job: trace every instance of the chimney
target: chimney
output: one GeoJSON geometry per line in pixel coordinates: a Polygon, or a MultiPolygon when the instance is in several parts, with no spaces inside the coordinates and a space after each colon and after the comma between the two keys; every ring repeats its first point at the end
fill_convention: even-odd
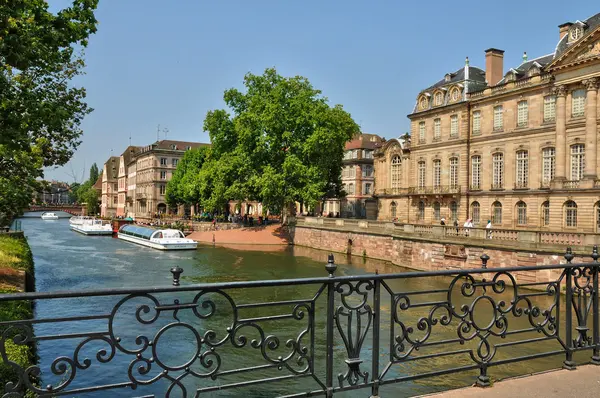
{"type": "Polygon", "coordinates": [[[488,86],[493,86],[497,84],[503,77],[503,55],[505,51],[493,48],[488,48],[490,49],[485,50],[486,64],[486,79],[488,86]]]}
{"type": "Polygon", "coordinates": [[[557,26],[559,27],[559,40],[560,40],[568,33],[569,29],[573,24],[569,22],[557,26]]]}

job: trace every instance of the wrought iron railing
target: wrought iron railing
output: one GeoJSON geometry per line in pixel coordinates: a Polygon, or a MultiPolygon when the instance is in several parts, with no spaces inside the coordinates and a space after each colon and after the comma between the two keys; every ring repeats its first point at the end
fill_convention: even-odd
{"type": "MultiPolygon", "coordinates": [[[[377,397],[380,386],[478,369],[477,385],[490,386],[489,367],[563,354],[565,368],[575,368],[574,353],[590,349],[592,362],[600,365],[600,346],[598,288],[599,254],[595,247],[590,263],[572,263],[574,256],[570,249],[565,253],[566,264],[488,269],[489,256],[481,255],[481,267],[476,269],[335,277],[336,266],[331,255],[326,266],[329,277],[188,285],[180,286],[181,267],[172,268],[174,286],[167,287],[0,295],[0,302],[36,302],[37,318],[1,322],[0,354],[3,362],[13,369],[16,377],[5,384],[3,398],[23,396],[27,389],[40,396],[78,396],[99,391],[108,396],[144,395],[151,388],[150,396],[195,396],[235,388],[246,388],[240,394],[259,394],[256,389],[279,384],[269,395],[330,397],[335,393],[364,387],[377,397]],[[43,344],[40,364],[25,369],[7,358],[7,346],[43,344]],[[542,271],[548,282],[522,282],[519,275],[542,271]],[[414,279],[439,284],[416,290],[405,285],[414,279]],[[276,299],[262,301],[259,289],[277,292],[276,299]],[[56,313],[45,313],[43,308],[48,301],[59,302],[56,313]],[[435,360],[435,364],[427,366],[428,360],[435,360]],[[240,292],[248,293],[242,301],[240,292]]],[[[461,250],[447,252],[449,258],[467,257],[461,250]]]]}

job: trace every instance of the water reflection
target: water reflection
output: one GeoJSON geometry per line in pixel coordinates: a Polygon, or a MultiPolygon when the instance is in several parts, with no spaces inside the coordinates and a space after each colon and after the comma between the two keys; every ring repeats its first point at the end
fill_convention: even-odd
{"type": "MultiPolygon", "coordinates": [[[[106,318],[75,322],[39,324],[34,330],[38,337],[64,333],[94,333],[97,338],[82,345],[82,338],[40,341],[38,351],[44,386],[67,380],[73,375],[73,362],[55,359],[64,354],[73,361],[91,359],[90,368],[78,369],[69,389],[105,384],[138,382],[135,392],[129,388],[74,395],[90,397],[125,397],[152,394],[163,396],[172,385],[174,397],[204,386],[218,388],[230,383],[285,376],[312,366],[323,383],[325,372],[325,291],[318,284],[227,290],[226,294],[189,292],[174,294],[160,294],[126,300],[117,312],[110,330],[106,322],[113,308],[124,297],[103,297],[39,301],[35,309],[37,318],[96,314],[106,318]],[[176,298],[181,303],[198,303],[197,313],[191,309],[155,311],[157,306],[173,305],[176,298]],[[307,304],[297,303],[266,307],[242,306],[249,304],[304,299],[307,304]],[[107,336],[120,339],[120,350],[115,350],[102,339],[107,336]],[[49,372],[54,362],[55,369],[62,362],[66,370],[57,376],[49,372]],[[233,339],[226,339],[227,327],[243,325],[233,331],[233,339]],[[249,372],[232,373],[241,367],[263,367],[249,372]],[[223,375],[212,381],[210,374],[217,366],[223,375]],[[162,374],[158,363],[173,368],[170,374],[162,374]],[[314,327],[310,327],[310,309],[314,297],[314,327]],[[275,365],[279,357],[290,358],[280,369],[275,365]],[[147,305],[147,312],[135,314],[140,305],[147,305]],[[79,358],[72,357],[79,345],[79,358]],[[266,316],[281,316],[267,321],[266,316]]],[[[326,276],[327,252],[297,247],[276,251],[251,251],[205,246],[194,252],[158,252],[108,237],[87,237],[69,231],[66,219],[49,224],[37,219],[23,219],[23,228],[28,235],[35,259],[37,291],[130,287],[147,287],[170,284],[169,269],[176,264],[184,269],[182,284],[326,276]]],[[[454,316],[451,322],[443,322],[446,309],[440,307],[431,315],[432,308],[446,300],[450,279],[442,277],[388,280],[381,297],[380,371],[389,366],[386,380],[474,364],[467,350],[478,351],[481,335],[460,343],[461,318],[454,316]],[[411,344],[408,340],[390,340],[390,336],[410,336],[411,342],[420,341],[420,347],[409,352],[411,344]],[[394,353],[397,358],[406,356],[405,360],[389,365],[394,353]],[[401,296],[410,298],[410,305],[403,309],[401,296]],[[421,319],[437,320],[428,324],[421,319]],[[442,355],[455,350],[456,355],[442,355]],[[394,311],[400,317],[394,322],[394,311]],[[427,294],[410,293],[431,291],[427,294]]],[[[524,331],[532,327],[528,316],[508,313],[505,322],[510,331],[523,331],[504,338],[489,336],[484,337],[497,349],[495,359],[503,359],[557,350],[561,345],[553,339],[509,347],[506,342],[546,336],[536,331],[524,331]]],[[[410,396],[473,384],[477,370],[439,377],[420,379],[382,387],[382,395],[410,396]]],[[[319,389],[319,380],[307,377],[223,391],[215,391],[207,396],[238,396],[267,397],[319,389]]],[[[337,276],[370,273],[393,273],[406,270],[382,261],[337,255],[337,276]]],[[[559,367],[564,357],[556,356],[491,368],[490,373],[495,379],[559,367]]],[[[346,373],[347,351],[340,337],[334,341],[334,380],[346,373]]],[[[366,336],[361,353],[361,370],[370,373],[373,341],[370,331],[366,336]]],[[[477,325],[489,324],[493,318],[490,302],[477,303],[477,325]]],[[[552,295],[536,295],[529,298],[533,305],[543,309],[552,307],[552,295]]],[[[451,297],[457,311],[474,300],[456,290],[451,297]]],[[[511,304],[512,296],[508,291],[492,294],[494,300],[511,304]]],[[[369,391],[344,392],[340,396],[365,397],[369,391]]],[[[564,319],[564,303],[553,313],[564,319]]],[[[589,357],[591,353],[580,353],[579,360],[589,357]]]]}

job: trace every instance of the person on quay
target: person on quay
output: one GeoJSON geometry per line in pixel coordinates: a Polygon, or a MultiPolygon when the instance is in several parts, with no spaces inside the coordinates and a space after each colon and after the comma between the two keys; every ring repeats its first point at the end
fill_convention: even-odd
{"type": "Polygon", "coordinates": [[[492,225],[491,220],[488,220],[486,227],[486,239],[492,239],[492,225]]]}

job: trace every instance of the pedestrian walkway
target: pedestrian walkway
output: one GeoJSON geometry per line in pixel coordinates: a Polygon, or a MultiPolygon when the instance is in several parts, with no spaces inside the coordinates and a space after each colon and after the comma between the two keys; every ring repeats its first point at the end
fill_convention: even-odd
{"type": "Polygon", "coordinates": [[[579,366],[575,371],[563,370],[558,370],[535,374],[528,376],[513,378],[497,382],[493,386],[488,388],[470,387],[448,391],[441,393],[423,396],[429,398],[472,398],[476,397],[495,398],[520,397],[535,398],[570,397],[585,398],[595,398],[600,397],[600,366],[591,365],[579,366]]]}
{"type": "Polygon", "coordinates": [[[249,227],[238,229],[222,230],[199,232],[194,232],[186,237],[202,243],[221,245],[230,247],[238,245],[247,250],[249,245],[275,245],[286,246],[289,244],[288,233],[279,223],[274,225],[255,227],[249,227]]]}

